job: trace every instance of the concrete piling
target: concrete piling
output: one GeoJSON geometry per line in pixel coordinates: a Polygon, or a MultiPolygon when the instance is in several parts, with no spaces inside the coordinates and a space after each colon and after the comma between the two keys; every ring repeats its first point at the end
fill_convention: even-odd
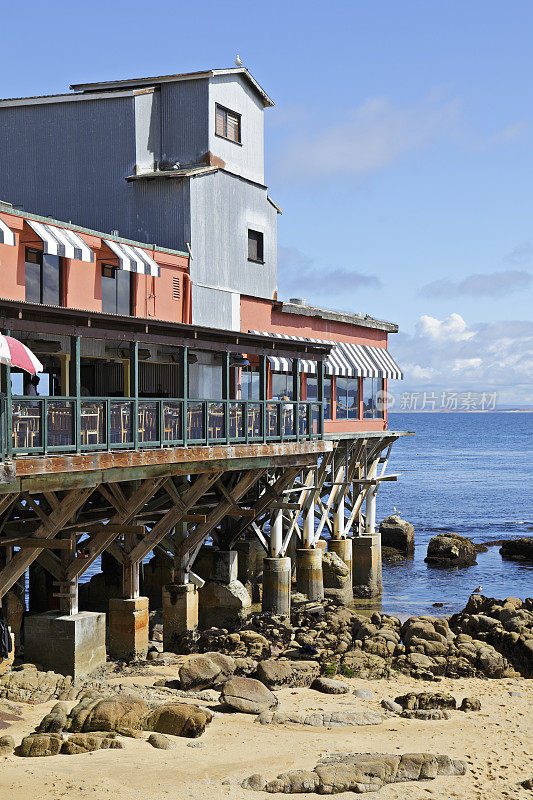
{"type": "Polygon", "coordinates": [[[145,658],[148,650],[149,630],[149,602],[148,597],[139,597],[132,599],[111,598],[109,602],[109,653],[112,658],[130,660],[137,658],[145,658]]]}
{"type": "Polygon", "coordinates": [[[353,589],[355,597],[366,598],[379,596],[382,592],[382,570],[380,533],[371,535],[367,534],[353,538],[353,589]]]}
{"type": "Polygon", "coordinates": [[[163,587],[162,592],[163,618],[163,650],[172,651],[177,639],[186,634],[196,631],[198,627],[198,592],[196,586],[190,582],[186,584],[168,584],[163,587]]]}
{"type": "Polygon", "coordinates": [[[311,601],[321,601],[324,597],[324,592],[322,568],[322,548],[312,549],[308,548],[296,549],[296,564],[297,586],[298,591],[306,595],[311,601]]]}
{"type": "Polygon", "coordinates": [[[353,557],[352,538],[343,538],[339,539],[331,538],[328,542],[328,551],[336,553],[349,568],[350,570],[350,579],[352,579],[353,573],[353,557]]]}
{"type": "Polygon", "coordinates": [[[263,560],[263,583],[262,610],[268,612],[282,616],[290,616],[291,572],[291,560],[287,557],[268,557],[263,560]]]}

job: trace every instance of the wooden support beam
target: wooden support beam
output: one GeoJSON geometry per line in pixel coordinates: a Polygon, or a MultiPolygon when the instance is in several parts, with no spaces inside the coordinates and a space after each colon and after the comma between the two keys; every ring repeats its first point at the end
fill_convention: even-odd
{"type": "Polygon", "coordinates": [[[270,508],[274,509],[289,510],[300,510],[301,506],[297,503],[283,502],[275,502],[270,505],[270,508]]]}
{"type": "MultiPolygon", "coordinates": [[[[51,540],[84,504],[93,492],[94,487],[70,491],[65,495],[56,509],[51,512],[46,525],[41,525],[34,534],[34,539],[51,540]]],[[[18,551],[11,560],[0,572],[0,598],[4,595],[23,574],[28,567],[42,550],[38,545],[34,547],[18,551]]]]}
{"type": "MultiPolygon", "coordinates": [[[[197,527],[177,548],[176,555],[185,559],[187,555],[206,539],[213,530],[222,520],[235,503],[239,501],[266,472],[266,468],[246,471],[243,476],[232,489],[231,494],[231,500],[223,500],[209,515],[206,523],[197,527]]],[[[191,567],[193,563],[187,563],[187,570],[191,567]]]]}
{"type": "MultiPolygon", "coordinates": [[[[139,486],[126,501],[124,508],[113,516],[110,521],[109,525],[125,525],[131,522],[143,507],[159,490],[165,478],[148,479],[139,486]]],[[[88,556],[83,558],[77,557],[67,569],[67,575],[69,579],[79,578],[100,555],[117,535],[113,530],[106,527],[92,539],[88,549],[88,556]]]]}
{"type": "Polygon", "coordinates": [[[72,544],[70,540],[60,539],[54,539],[51,541],[46,541],[32,537],[26,537],[20,538],[10,537],[1,539],[0,540],[0,547],[12,547],[27,548],[31,547],[35,548],[37,544],[39,548],[56,550],[65,549],[72,550],[72,544]]]}
{"type": "Polygon", "coordinates": [[[153,548],[182,518],[198,501],[202,496],[220,477],[219,473],[205,473],[200,475],[180,498],[179,504],[175,504],[132,551],[129,555],[130,561],[141,561],[153,548]]]}

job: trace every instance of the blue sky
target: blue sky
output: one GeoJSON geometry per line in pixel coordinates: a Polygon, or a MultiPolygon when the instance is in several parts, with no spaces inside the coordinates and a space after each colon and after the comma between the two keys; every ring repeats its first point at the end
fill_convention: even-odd
{"type": "Polygon", "coordinates": [[[333,2],[192,3],[93,0],[90,5],[30,2],[4,9],[0,97],[53,93],[66,89],[70,83],[229,66],[237,53],[277,104],[266,112],[266,174],[270,193],[285,212],[279,220],[279,283],[282,296],[304,295],[311,303],[370,314],[400,323],[401,334],[391,337],[390,347],[407,371],[403,389],[499,391],[501,403],[533,404],[532,267],[533,263],[532,196],[533,154],[532,50],[533,6],[530,2],[405,0],[333,2]]]}

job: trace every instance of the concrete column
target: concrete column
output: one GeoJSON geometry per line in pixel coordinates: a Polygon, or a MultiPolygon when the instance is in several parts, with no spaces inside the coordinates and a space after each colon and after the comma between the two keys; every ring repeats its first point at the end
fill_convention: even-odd
{"type": "Polygon", "coordinates": [[[148,597],[138,597],[129,599],[111,598],[109,602],[109,652],[111,657],[128,661],[146,657],[148,649],[149,631],[149,602],[148,597]]]}
{"type": "Polygon", "coordinates": [[[195,585],[191,583],[185,584],[168,584],[162,589],[163,612],[163,649],[170,652],[181,637],[198,629],[198,591],[195,585]]]}
{"type": "Polygon", "coordinates": [[[322,549],[301,548],[296,550],[296,562],[297,588],[299,592],[306,595],[311,601],[321,601],[324,597],[324,592],[322,568],[322,549]]]}
{"type": "Polygon", "coordinates": [[[353,549],[353,582],[354,596],[362,598],[376,597],[382,594],[382,574],[380,533],[372,535],[366,534],[352,539],[353,549]]]}
{"type": "Polygon", "coordinates": [[[376,518],[376,502],[377,486],[371,486],[367,492],[366,501],[366,518],[365,533],[371,535],[375,534],[376,518]]]}
{"type": "Polygon", "coordinates": [[[331,538],[328,543],[328,551],[336,553],[349,568],[350,570],[350,580],[352,580],[353,572],[353,562],[352,538],[342,539],[337,539],[331,538]]]}
{"type": "Polygon", "coordinates": [[[214,562],[212,572],[212,579],[225,584],[229,584],[238,580],[238,552],[234,550],[225,551],[219,550],[214,553],[214,562]]]}
{"type": "Polygon", "coordinates": [[[283,543],[283,523],[282,510],[278,509],[274,511],[271,521],[270,542],[270,550],[269,555],[272,559],[280,556],[283,543]]]}
{"type": "Polygon", "coordinates": [[[313,499],[304,515],[303,524],[303,540],[302,544],[303,548],[308,548],[312,546],[315,533],[315,529],[314,525],[315,521],[315,503],[313,499]]]}
{"type": "Polygon", "coordinates": [[[290,616],[291,574],[291,562],[290,558],[276,557],[268,557],[263,560],[263,583],[262,610],[268,612],[282,616],[290,616]]]}
{"type": "Polygon", "coordinates": [[[41,664],[45,670],[52,670],[64,675],[72,675],[75,681],[85,677],[101,667],[105,666],[106,660],[105,638],[106,634],[105,614],[94,612],[78,612],[77,614],[65,615],[60,612],[49,612],[28,616],[25,621],[25,660],[30,663],[41,664]]]}
{"type": "Polygon", "coordinates": [[[343,487],[339,490],[340,498],[334,512],[334,518],[333,522],[334,526],[333,534],[332,538],[339,539],[344,538],[344,534],[346,522],[345,517],[344,489],[343,487]]]}

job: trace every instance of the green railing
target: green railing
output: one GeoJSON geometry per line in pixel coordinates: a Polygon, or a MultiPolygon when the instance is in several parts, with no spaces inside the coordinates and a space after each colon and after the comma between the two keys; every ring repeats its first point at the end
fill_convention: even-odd
{"type": "Polygon", "coordinates": [[[4,397],[1,409],[2,457],[11,455],[60,453],[107,450],[263,442],[276,442],[318,439],[323,438],[323,415],[321,402],[257,400],[252,401],[191,399],[92,397],[4,397]]]}

